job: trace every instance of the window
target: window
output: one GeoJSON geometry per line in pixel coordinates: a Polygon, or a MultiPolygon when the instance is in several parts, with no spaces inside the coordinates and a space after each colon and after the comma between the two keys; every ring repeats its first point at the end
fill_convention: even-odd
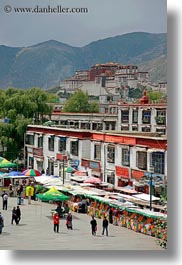
{"type": "Polygon", "coordinates": [[[157,110],[156,117],[155,117],[157,125],[158,124],[160,124],[165,125],[166,123],[166,110],[157,110]]]}
{"type": "Polygon", "coordinates": [[[78,140],[76,141],[71,141],[70,146],[70,153],[75,156],[78,156],[78,140]]]}
{"type": "Polygon", "coordinates": [[[107,149],[107,162],[110,163],[115,163],[115,147],[113,146],[108,146],[107,149]]]}
{"type": "Polygon", "coordinates": [[[130,151],[129,150],[125,148],[125,150],[123,147],[122,152],[122,165],[127,166],[131,165],[130,164],[130,151]]]}
{"type": "Polygon", "coordinates": [[[138,110],[133,110],[132,121],[132,123],[138,123],[138,110]]]}
{"type": "Polygon", "coordinates": [[[151,111],[149,110],[146,111],[145,109],[142,113],[142,122],[148,124],[150,124],[151,120],[151,111]]]}
{"type": "Polygon", "coordinates": [[[147,152],[143,151],[137,151],[136,160],[137,158],[136,162],[136,166],[141,169],[146,170],[147,168],[147,152]]]}
{"type": "Polygon", "coordinates": [[[101,158],[101,145],[97,144],[95,145],[94,146],[94,158],[95,160],[99,160],[100,162],[101,158]]]}
{"type": "Polygon", "coordinates": [[[38,139],[38,147],[41,148],[43,147],[43,136],[39,136],[38,139]]]}
{"type": "Polygon", "coordinates": [[[26,144],[29,145],[34,145],[34,135],[26,135],[26,144]]]}
{"type": "Polygon", "coordinates": [[[107,121],[105,124],[105,130],[109,130],[110,126],[109,128],[109,123],[107,121]]]}
{"type": "Polygon", "coordinates": [[[121,122],[124,123],[128,123],[129,121],[129,110],[122,110],[121,113],[121,122]]]}
{"type": "Polygon", "coordinates": [[[151,155],[151,163],[150,163],[153,168],[154,166],[154,173],[164,174],[164,153],[162,152],[153,152],[151,155]]]}
{"type": "Polygon", "coordinates": [[[142,132],[150,132],[151,131],[150,127],[142,127],[142,132]]]}
{"type": "Polygon", "coordinates": [[[59,149],[58,147],[59,152],[63,152],[66,151],[66,137],[60,137],[59,144],[59,149]]]}
{"type": "Polygon", "coordinates": [[[132,131],[138,131],[138,126],[132,126],[132,131]]]}
{"type": "Polygon", "coordinates": [[[54,136],[52,136],[48,138],[48,150],[50,151],[54,151],[54,136]]]}
{"type": "Polygon", "coordinates": [[[129,126],[121,126],[121,131],[128,131],[129,130],[129,126]]]}
{"type": "Polygon", "coordinates": [[[162,128],[156,128],[156,132],[159,133],[163,134],[164,136],[166,133],[166,129],[162,128]]]}

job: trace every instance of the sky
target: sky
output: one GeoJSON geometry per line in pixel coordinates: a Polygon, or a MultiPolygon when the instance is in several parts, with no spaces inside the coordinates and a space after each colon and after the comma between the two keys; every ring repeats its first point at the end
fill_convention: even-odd
{"type": "Polygon", "coordinates": [[[29,46],[49,40],[53,39],[73,46],[81,47],[93,41],[127,33],[140,31],[154,33],[162,33],[167,32],[167,0],[26,0],[0,0],[0,45],[5,45],[15,47],[24,47],[29,46]],[[63,13],[66,8],[86,8],[89,12],[77,13],[63,13]],[[31,8],[31,12],[17,12],[17,8],[31,8]],[[44,8],[48,8],[49,5],[49,10],[54,9],[54,11],[47,13],[37,13],[44,8]],[[62,13],[55,13],[57,6],[62,8],[62,13]]]}

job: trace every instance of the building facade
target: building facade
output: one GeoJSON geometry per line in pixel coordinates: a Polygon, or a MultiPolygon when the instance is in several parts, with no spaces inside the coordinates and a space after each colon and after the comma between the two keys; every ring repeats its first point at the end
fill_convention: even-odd
{"type": "MultiPolygon", "coordinates": [[[[40,170],[44,169],[48,174],[63,177],[64,167],[73,166],[77,169],[87,171],[88,175],[98,177],[104,182],[113,184],[115,188],[127,185],[127,184],[135,186],[136,189],[142,187],[144,192],[149,193],[148,185],[142,185],[141,179],[148,173],[154,174],[160,179],[161,187],[164,187],[167,180],[167,140],[165,136],[160,136],[156,137],[155,134],[141,133],[129,134],[123,133],[96,131],[73,129],[67,129],[55,127],[48,127],[44,126],[30,125],[27,130],[25,141],[25,150],[27,166],[40,170]]],[[[66,178],[69,179],[70,174],[66,172],[66,178]]]]}

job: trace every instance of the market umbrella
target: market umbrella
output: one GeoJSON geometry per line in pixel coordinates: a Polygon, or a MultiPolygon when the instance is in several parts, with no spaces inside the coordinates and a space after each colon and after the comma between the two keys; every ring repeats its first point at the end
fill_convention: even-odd
{"type": "Polygon", "coordinates": [[[2,157],[0,157],[0,168],[9,168],[17,166],[15,163],[13,163],[6,159],[2,157]]]}
{"type": "Polygon", "coordinates": [[[67,167],[65,170],[66,172],[71,173],[75,172],[77,170],[71,167],[67,167]]]}
{"type": "Polygon", "coordinates": [[[67,196],[60,192],[54,187],[51,187],[48,191],[42,194],[37,194],[36,197],[43,201],[64,201],[69,200],[69,196],[67,196]]]}
{"type": "Polygon", "coordinates": [[[98,184],[102,183],[100,182],[102,181],[98,178],[94,177],[89,177],[83,182],[85,183],[98,184]]]}
{"type": "Polygon", "coordinates": [[[38,170],[34,169],[28,169],[24,171],[23,171],[22,175],[23,173],[23,175],[32,177],[37,176],[41,176],[41,174],[38,170]]]}
{"type": "Polygon", "coordinates": [[[23,175],[23,173],[19,171],[11,171],[8,173],[6,173],[10,176],[19,176],[23,175]]]}

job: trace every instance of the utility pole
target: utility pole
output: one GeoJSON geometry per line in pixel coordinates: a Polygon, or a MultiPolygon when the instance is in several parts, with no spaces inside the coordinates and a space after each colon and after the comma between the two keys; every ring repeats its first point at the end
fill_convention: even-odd
{"type": "Polygon", "coordinates": [[[64,161],[64,156],[62,162],[63,160],[63,186],[64,184],[65,172],[64,161]]]}
{"type": "Polygon", "coordinates": [[[152,209],[152,173],[150,173],[150,212],[152,209]]]}

